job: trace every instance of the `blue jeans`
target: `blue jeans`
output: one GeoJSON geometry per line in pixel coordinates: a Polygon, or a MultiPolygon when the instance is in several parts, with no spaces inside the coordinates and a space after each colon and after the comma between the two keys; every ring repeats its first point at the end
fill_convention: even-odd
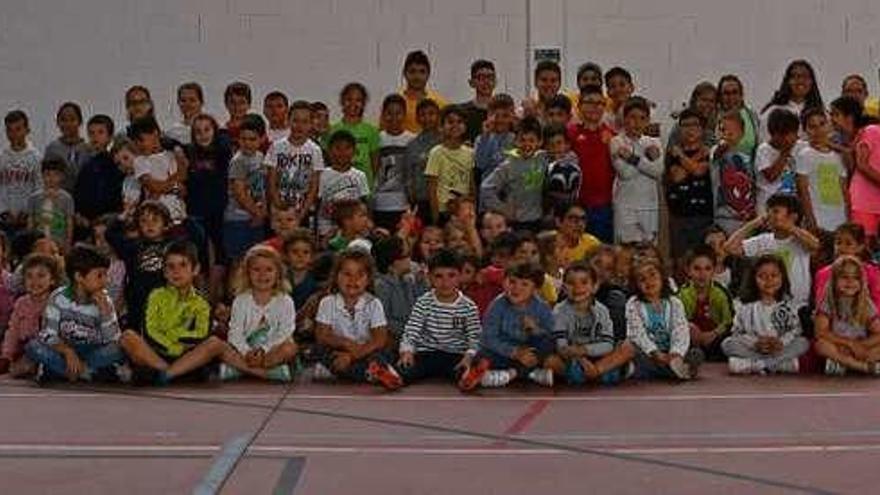
{"type": "Polygon", "coordinates": [[[506,369],[513,368],[517,370],[519,376],[525,376],[534,369],[542,367],[543,361],[548,357],[555,352],[555,342],[552,336],[548,335],[529,336],[523,345],[534,349],[538,362],[537,366],[531,368],[527,368],[511,357],[506,356],[487,350],[480,351],[479,356],[488,358],[492,369],[506,369]]]}
{"type": "Polygon", "coordinates": [[[239,259],[249,248],[263,241],[266,236],[266,231],[264,226],[252,226],[250,221],[245,220],[243,221],[225,221],[223,225],[223,241],[225,253],[231,260],[239,259]]]}
{"type": "Polygon", "coordinates": [[[596,237],[605,244],[614,244],[613,215],[613,209],[611,205],[598,207],[590,207],[586,208],[587,220],[586,231],[596,237]]]}
{"type": "MultiPolygon", "coordinates": [[[[107,369],[116,364],[122,363],[125,359],[125,355],[119,345],[115,343],[107,344],[70,344],[74,351],[85,363],[87,373],[93,376],[96,372],[107,369]]],[[[25,354],[37,364],[42,364],[49,377],[62,378],[66,376],[67,370],[66,360],[62,354],[48,345],[34,338],[25,347],[25,354]]]]}

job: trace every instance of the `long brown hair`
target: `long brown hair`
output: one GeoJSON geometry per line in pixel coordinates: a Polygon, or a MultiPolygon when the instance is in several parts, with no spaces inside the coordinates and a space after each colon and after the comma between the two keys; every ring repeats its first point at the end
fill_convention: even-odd
{"type": "Polygon", "coordinates": [[[870,302],[867,285],[862,262],[854,256],[845,255],[840,257],[832,264],[830,290],[826,291],[826,300],[832,319],[838,319],[862,326],[866,326],[870,317],[870,302]],[[841,303],[837,288],[838,279],[850,269],[855,269],[859,279],[859,292],[851,303],[849,308],[844,308],[841,303]]]}

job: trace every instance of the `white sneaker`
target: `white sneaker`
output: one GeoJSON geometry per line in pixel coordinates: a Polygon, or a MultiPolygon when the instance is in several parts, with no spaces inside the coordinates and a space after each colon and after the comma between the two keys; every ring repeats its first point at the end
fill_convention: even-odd
{"type": "Polygon", "coordinates": [[[331,380],[335,378],[335,375],[325,366],[319,362],[314,365],[312,369],[312,380],[331,380]]]}
{"type": "Polygon", "coordinates": [[[120,383],[125,384],[131,383],[133,373],[131,367],[126,363],[115,365],[115,372],[116,376],[120,383]]]}
{"type": "Polygon", "coordinates": [[[796,357],[792,359],[783,361],[779,363],[774,367],[774,371],[777,373],[795,374],[799,372],[799,361],[796,357]]]}
{"type": "Polygon", "coordinates": [[[682,380],[690,380],[692,377],[692,370],[690,366],[681,358],[676,356],[669,363],[669,367],[670,369],[676,377],[682,380]]]}
{"type": "Polygon", "coordinates": [[[840,363],[834,360],[826,359],[825,370],[825,374],[831,376],[842,376],[846,375],[847,369],[840,363]]]}
{"type": "Polygon", "coordinates": [[[481,386],[488,388],[497,388],[507,386],[512,380],[512,376],[510,372],[506,370],[488,370],[483,376],[481,380],[481,386]]]}
{"type": "Polygon", "coordinates": [[[547,387],[552,387],[554,379],[552,370],[546,369],[535,369],[529,373],[528,378],[534,382],[540,385],[547,387]]]}
{"type": "Polygon", "coordinates": [[[736,357],[730,357],[728,361],[729,372],[732,374],[749,374],[761,372],[761,367],[756,360],[736,357]]]}

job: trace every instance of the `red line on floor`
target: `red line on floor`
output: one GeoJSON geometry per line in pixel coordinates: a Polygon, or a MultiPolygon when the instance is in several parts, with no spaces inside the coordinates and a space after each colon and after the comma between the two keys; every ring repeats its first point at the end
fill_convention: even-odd
{"type": "MultiPolygon", "coordinates": [[[[526,431],[537,418],[549,406],[550,401],[542,398],[531,403],[523,414],[514,421],[508,428],[504,430],[503,435],[517,435],[526,431]]],[[[507,443],[503,441],[496,441],[493,445],[498,446],[502,446],[507,443]]]]}

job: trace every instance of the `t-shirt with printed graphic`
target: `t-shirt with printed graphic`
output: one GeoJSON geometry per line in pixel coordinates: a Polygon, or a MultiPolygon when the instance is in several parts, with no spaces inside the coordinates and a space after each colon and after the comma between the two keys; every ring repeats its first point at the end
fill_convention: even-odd
{"type": "Polygon", "coordinates": [[[406,152],[408,143],[415,137],[412,133],[405,131],[397,135],[391,135],[385,131],[381,131],[377,173],[375,180],[373,198],[373,207],[375,211],[395,212],[404,211],[408,205],[406,190],[406,185],[408,181],[408,171],[406,167],[406,152]]]}
{"type": "Polygon", "coordinates": [[[794,237],[779,239],[772,233],[765,233],[746,239],[743,243],[743,251],[746,257],[756,257],[766,254],[773,254],[781,258],[786,266],[791,288],[793,301],[798,307],[808,304],[811,287],[810,254],[794,237]]]}
{"type": "Polygon", "coordinates": [[[757,147],[755,158],[756,180],[757,184],[756,209],[759,215],[766,212],[766,201],[773,195],[778,193],[796,195],[796,181],[795,158],[806,145],[805,141],[798,141],[794,146],[783,170],[774,182],[768,181],[764,176],[763,171],[772,167],[780,155],[780,151],[768,142],[764,142],[757,147]]]}
{"type": "Polygon", "coordinates": [[[279,195],[282,202],[294,205],[298,209],[303,207],[308,194],[310,182],[314,173],[319,173],[324,169],[323,154],[321,148],[309,138],[301,145],[295,145],[288,139],[274,142],[267,151],[264,161],[266,167],[276,170],[279,195]]]}
{"type": "Polygon", "coordinates": [[[333,231],[333,211],[334,203],[341,200],[366,198],[369,194],[369,188],[366,177],[363,172],[354,168],[342,171],[330,168],[323,171],[319,179],[318,196],[319,200],[318,225],[319,234],[326,235],[333,231]]]}
{"type": "Polygon", "coordinates": [[[68,244],[67,231],[73,219],[74,211],[74,201],[67,191],[60,189],[50,194],[41,189],[30,196],[28,200],[28,211],[36,230],[51,238],[61,246],[65,248],[68,244]]]}
{"type": "Polygon", "coordinates": [[[350,124],[340,121],[331,126],[329,134],[331,136],[336,132],[342,130],[350,132],[354,137],[356,142],[355,151],[355,155],[352,162],[354,167],[364,173],[367,179],[369,187],[372,188],[373,182],[373,173],[372,156],[378,153],[380,143],[379,130],[375,125],[362,121],[355,124],[350,124]]]}
{"type": "Polygon", "coordinates": [[[230,190],[229,199],[225,215],[225,221],[246,221],[251,219],[251,214],[240,205],[231,191],[232,180],[242,180],[253,202],[266,204],[266,172],[263,154],[259,151],[253,154],[248,155],[239,150],[230,162],[229,174],[230,190]]]}
{"type": "Polygon", "coordinates": [[[847,220],[844,197],[845,193],[843,183],[848,175],[840,155],[832,150],[825,152],[820,151],[810,146],[806,146],[796,155],[796,171],[798,175],[806,176],[814,214],[818,227],[827,231],[832,231],[847,220]]]}
{"type": "Polygon", "coordinates": [[[744,222],[754,217],[756,204],[755,173],[752,157],[748,154],[731,149],[723,154],[717,153],[717,147],[712,151],[711,180],[714,192],[714,214],[716,221],[721,220],[736,222],[744,222]]]}
{"type": "Polygon", "coordinates": [[[471,147],[462,145],[457,148],[449,148],[442,144],[433,148],[429,154],[425,176],[437,178],[437,194],[440,212],[445,212],[447,208],[447,202],[452,198],[472,195],[474,160],[474,153],[471,147]]]}

